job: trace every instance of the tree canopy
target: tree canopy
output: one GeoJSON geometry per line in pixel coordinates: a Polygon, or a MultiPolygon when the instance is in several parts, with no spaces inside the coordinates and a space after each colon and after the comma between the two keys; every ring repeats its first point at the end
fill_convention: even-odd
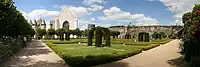
{"type": "Polygon", "coordinates": [[[179,32],[179,35],[183,42],[183,44],[181,44],[182,54],[185,55],[185,61],[189,62],[191,61],[191,57],[194,56],[200,56],[200,44],[199,46],[200,40],[200,34],[199,36],[200,32],[200,4],[196,4],[192,11],[193,12],[188,12],[183,15],[182,18],[182,22],[184,23],[184,27],[181,31],[181,35],[179,32]]]}
{"type": "Polygon", "coordinates": [[[1,21],[0,27],[1,33],[0,31],[0,36],[7,36],[14,37],[20,35],[32,35],[34,34],[34,30],[33,32],[31,25],[28,22],[24,17],[21,12],[19,12],[13,4],[14,2],[11,0],[1,0],[0,3],[0,23],[1,21]]]}

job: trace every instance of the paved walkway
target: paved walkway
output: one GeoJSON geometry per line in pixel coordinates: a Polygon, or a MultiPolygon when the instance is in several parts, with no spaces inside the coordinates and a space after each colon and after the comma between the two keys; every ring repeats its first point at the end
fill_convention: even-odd
{"type": "Polygon", "coordinates": [[[180,55],[178,52],[179,50],[178,46],[179,48],[179,42],[178,40],[174,40],[164,45],[162,45],[158,47],[151,49],[147,51],[144,51],[141,53],[131,57],[118,61],[105,64],[97,66],[94,67],[180,67],[180,60],[177,59],[181,56],[180,55]]]}
{"type": "Polygon", "coordinates": [[[10,61],[9,59],[6,63],[5,61],[4,67],[69,67],[68,65],[64,64],[64,61],[56,54],[48,47],[43,43],[40,41],[33,40],[30,44],[29,42],[27,47],[23,49],[18,53],[14,56],[10,58],[10,61]]]}

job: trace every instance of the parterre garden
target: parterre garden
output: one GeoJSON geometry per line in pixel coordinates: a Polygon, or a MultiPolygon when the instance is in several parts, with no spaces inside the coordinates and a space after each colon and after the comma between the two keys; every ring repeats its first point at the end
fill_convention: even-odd
{"type": "MultiPolygon", "coordinates": [[[[156,40],[155,40],[151,42],[135,42],[134,39],[111,39],[111,46],[109,47],[103,47],[87,46],[87,39],[72,39],[69,41],[50,40],[44,40],[45,43],[51,48],[68,64],[73,67],[84,67],[97,65],[110,62],[112,61],[116,61],[121,59],[129,57],[142,52],[143,51],[148,50],[150,49],[158,46],[168,42],[172,40],[173,39],[166,38],[162,38],[164,39],[156,40]]],[[[93,44],[95,43],[93,39],[93,44]]],[[[104,40],[103,41],[104,43],[104,40]]]]}

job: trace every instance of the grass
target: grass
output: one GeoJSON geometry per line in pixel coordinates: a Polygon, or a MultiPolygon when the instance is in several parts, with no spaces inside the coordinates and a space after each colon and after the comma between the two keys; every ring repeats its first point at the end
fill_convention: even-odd
{"type": "Polygon", "coordinates": [[[157,40],[150,42],[134,42],[133,40],[129,39],[112,39],[111,42],[112,43],[111,47],[97,47],[99,48],[92,46],[87,46],[87,39],[72,39],[69,41],[64,41],[48,40],[44,42],[57,53],[61,58],[65,60],[66,63],[73,67],[87,67],[102,64],[106,63],[123,59],[134,55],[150,49],[158,46],[164,43],[171,41],[171,39],[167,39],[157,40]],[[126,45],[122,45],[122,43],[126,43],[126,45]],[[133,44],[128,44],[125,42],[131,43],[133,44]],[[79,44],[78,43],[78,42],[83,42],[79,44]]]}

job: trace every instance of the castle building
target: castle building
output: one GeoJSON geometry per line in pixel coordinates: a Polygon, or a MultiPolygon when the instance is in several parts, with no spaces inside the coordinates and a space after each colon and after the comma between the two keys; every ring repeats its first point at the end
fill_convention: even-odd
{"type": "Polygon", "coordinates": [[[32,27],[32,28],[36,29],[40,28],[41,29],[46,29],[46,23],[44,19],[45,18],[41,18],[37,20],[34,20],[34,24],[31,20],[29,22],[32,27]]]}

